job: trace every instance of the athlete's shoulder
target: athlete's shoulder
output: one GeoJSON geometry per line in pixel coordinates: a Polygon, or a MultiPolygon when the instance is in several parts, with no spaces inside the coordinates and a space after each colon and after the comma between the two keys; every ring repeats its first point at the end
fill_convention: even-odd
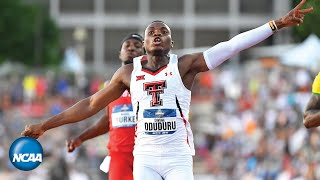
{"type": "Polygon", "coordinates": [[[129,83],[131,78],[131,74],[133,69],[133,65],[132,64],[129,64],[125,65],[119,68],[114,74],[110,83],[113,82],[121,82],[127,85],[127,86],[131,83],[129,83]]]}
{"type": "Polygon", "coordinates": [[[122,73],[130,73],[130,75],[133,69],[133,64],[131,63],[132,64],[127,64],[119,68],[118,71],[122,73]]]}
{"type": "Polygon", "coordinates": [[[103,85],[105,88],[109,83],[110,85],[110,80],[106,80],[103,85]]]}
{"type": "Polygon", "coordinates": [[[178,58],[179,63],[181,61],[189,61],[195,58],[194,54],[185,54],[181,56],[178,58]]]}
{"type": "Polygon", "coordinates": [[[135,61],[139,60],[140,61],[147,60],[147,56],[146,55],[142,55],[137,57],[136,58],[135,56],[134,61],[137,60],[135,61]]]}
{"type": "Polygon", "coordinates": [[[191,67],[191,66],[197,58],[198,57],[194,54],[185,54],[178,58],[178,63],[179,69],[182,68],[187,68],[187,69],[191,67]]]}

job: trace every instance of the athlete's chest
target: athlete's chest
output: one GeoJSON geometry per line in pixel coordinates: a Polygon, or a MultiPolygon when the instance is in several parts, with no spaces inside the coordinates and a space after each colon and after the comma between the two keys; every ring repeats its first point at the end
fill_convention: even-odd
{"type": "Polygon", "coordinates": [[[174,88],[177,84],[180,77],[175,68],[171,66],[167,66],[167,67],[162,69],[155,72],[151,72],[147,70],[143,69],[142,70],[137,72],[135,76],[136,81],[134,81],[135,85],[135,87],[139,88],[142,91],[146,91],[149,93],[155,92],[159,92],[164,93],[165,88],[166,89],[170,91],[174,90],[176,88],[174,88]]]}
{"type": "Polygon", "coordinates": [[[151,72],[144,70],[138,71],[135,75],[134,87],[135,87],[134,91],[135,95],[140,102],[144,101],[149,102],[151,107],[158,106],[162,106],[168,102],[175,102],[175,96],[178,92],[177,86],[178,87],[180,76],[175,67],[169,66],[157,72],[151,72]]]}

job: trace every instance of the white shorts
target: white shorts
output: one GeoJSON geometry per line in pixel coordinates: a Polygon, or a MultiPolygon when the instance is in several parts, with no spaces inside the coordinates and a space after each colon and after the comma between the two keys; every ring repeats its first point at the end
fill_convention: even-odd
{"type": "Polygon", "coordinates": [[[175,156],[169,156],[165,157],[159,156],[135,155],[134,160],[133,172],[134,180],[178,180],[176,179],[183,180],[194,180],[193,173],[193,160],[191,155],[175,156]]]}

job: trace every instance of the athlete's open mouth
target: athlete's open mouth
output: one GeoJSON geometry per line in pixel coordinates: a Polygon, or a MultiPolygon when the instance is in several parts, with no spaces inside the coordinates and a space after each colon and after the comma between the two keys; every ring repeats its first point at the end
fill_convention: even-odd
{"type": "Polygon", "coordinates": [[[153,43],[157,45],[159,45],[161,42],[161,38],[160,37],[156,37],[156,39],[155,37],[153,43]]]}

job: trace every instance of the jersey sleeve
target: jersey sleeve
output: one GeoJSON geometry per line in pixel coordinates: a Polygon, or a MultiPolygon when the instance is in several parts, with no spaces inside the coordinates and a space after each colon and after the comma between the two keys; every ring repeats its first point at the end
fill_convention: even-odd
{"type": "Polygon", "coordinates": [[[312,85],[312,93],[318,95],[320,95],[320,71],[317,76],[316,76],[312,85]]]}

